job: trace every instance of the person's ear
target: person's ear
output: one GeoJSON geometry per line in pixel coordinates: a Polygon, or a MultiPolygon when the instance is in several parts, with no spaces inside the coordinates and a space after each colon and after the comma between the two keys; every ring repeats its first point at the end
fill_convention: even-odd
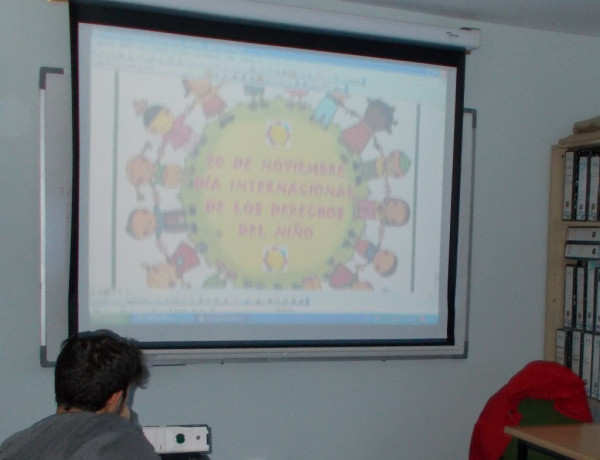
{"type": "Polygon", "coordinates": [[[105,405],[105,406],[101,412],[108,413],[120,413],[124,404],[124,393],[122,389],[110,395],[105,405]]]}

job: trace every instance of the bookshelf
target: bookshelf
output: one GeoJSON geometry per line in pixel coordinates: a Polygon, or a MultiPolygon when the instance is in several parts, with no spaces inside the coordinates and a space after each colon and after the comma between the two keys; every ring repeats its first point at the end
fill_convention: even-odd
{"type": "Polygon", "coordinates": [[[545,334],[544,359],[554,361],[556,349],[556,330],[563,326],[565,265],[573,261],[564,257],[565,244],[568,228],[573,226],[584,227],[600,227],[600,221],[562,221],[565,162],[565,153],[571,149],[595,149],[600,150],[600,131],[578,134],[574,134],[561,140],[551,148],[551,160],[550,185],[548,235],[546,301],[545,334]]]}

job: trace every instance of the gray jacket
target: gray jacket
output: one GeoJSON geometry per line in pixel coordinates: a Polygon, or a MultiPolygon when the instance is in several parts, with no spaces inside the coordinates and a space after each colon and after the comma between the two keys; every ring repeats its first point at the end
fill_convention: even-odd
{"type": "Polygon", "coordinates": [[[13,435],[0,445],[0,460],[140,460],[160,460],[160,456],[156,454],[139,427],[117,414],[97,414],[89,412],[78,412],[52,415],[13,435]]]}

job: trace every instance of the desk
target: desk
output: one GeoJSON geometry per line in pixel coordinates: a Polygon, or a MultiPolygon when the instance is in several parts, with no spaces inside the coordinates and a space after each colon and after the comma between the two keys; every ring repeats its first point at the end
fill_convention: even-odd
{"type": "Polygon", "coordinates": [[[532,426],[506,426],[504,432],[518,439],[518,460],[526,460],[528,449],[537,450],[558,459],[589,460],[600,460],[600,424],[579,424],[532,426]]]}

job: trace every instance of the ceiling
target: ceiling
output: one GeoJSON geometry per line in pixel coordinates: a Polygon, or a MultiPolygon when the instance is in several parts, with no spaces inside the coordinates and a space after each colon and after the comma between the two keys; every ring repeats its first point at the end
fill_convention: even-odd
{"type": "Polygon", "coordinates": [[[395,8],[417,12],[506,25],[574,34],[600,37],[600,0],[342,0],[348,2],[395,8]]]}

